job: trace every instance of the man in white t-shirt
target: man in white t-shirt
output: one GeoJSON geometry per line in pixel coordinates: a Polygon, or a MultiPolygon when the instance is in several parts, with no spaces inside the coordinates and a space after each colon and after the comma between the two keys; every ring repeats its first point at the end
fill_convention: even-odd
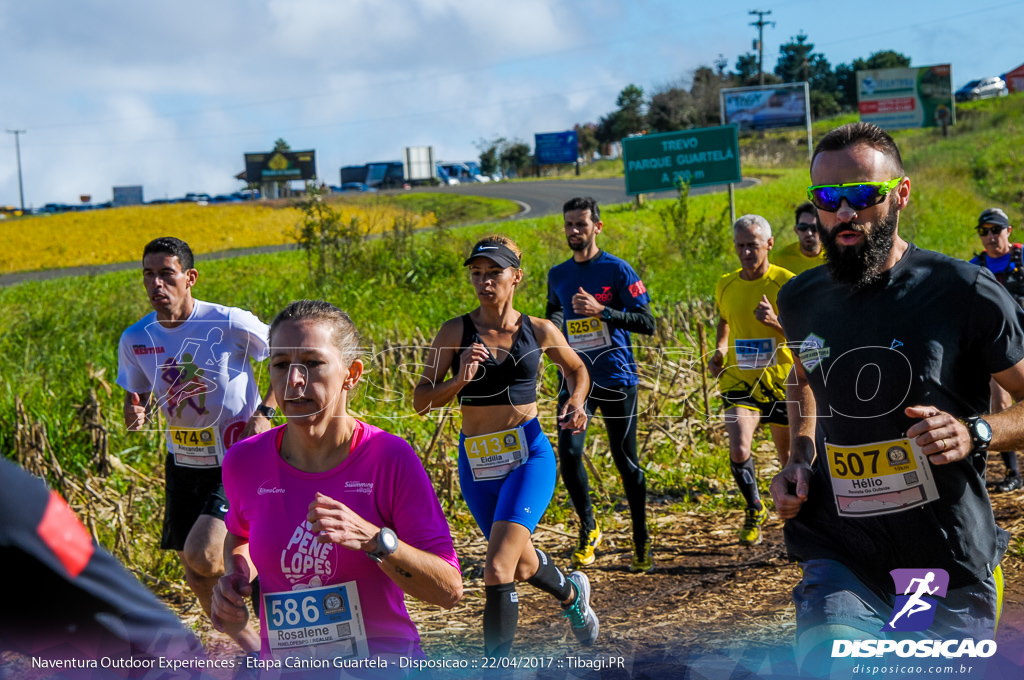
{"type": "MultiPolygon", "coordinates": [[[[148,243],[143,252],[143,277],[147,295],[154,311],[128,328],[120,337],[118,383],[125,390],[124,421],[129,430],[160,426],[158,416],[163,416],[167,443],[165,513],[161,548],[176,550],[183,564],[187,580],[208,616],[213,588],[224,571],[223,546],[226,533],[224,517],[228,509],[221,478],[221,463],[225,450],[238,440],[269,429],[276,405],[271,391],[261,404],[250,360],[263,361],[268,357],[268,327],[248,311],[193,299],[192,290],[198,277],[190,247],[178,238],[164,237],[148,243]]],[[[259,650],[259,636],[249,627],[235,638],[245,651],[259,650]]]]}

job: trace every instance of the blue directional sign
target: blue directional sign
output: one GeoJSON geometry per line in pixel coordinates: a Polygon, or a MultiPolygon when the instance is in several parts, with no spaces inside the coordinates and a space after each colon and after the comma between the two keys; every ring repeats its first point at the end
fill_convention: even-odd
{"type": "Polygon", "coordinates": [[[535,133],[535,157],[537,165],[576,163],[578,156],[578,142],[576,130],[570,130],[565,132],[549,133],[535,133]]]}

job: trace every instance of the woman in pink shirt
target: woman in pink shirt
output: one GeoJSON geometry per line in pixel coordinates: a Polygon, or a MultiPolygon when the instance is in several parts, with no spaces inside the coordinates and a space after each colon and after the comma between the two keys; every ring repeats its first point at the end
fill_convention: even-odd
{"type": "Polygon", "coordinates": [[[336,670],[339,658],[356,668],[388,659],[396,670],[398,657],[423,657],[418,634],[404,606],[404,594],[451,609],[462,597],[461,575],[448,524],[420,460],[407,442],[347,414],[348,396],[363,372],[357,333],[347,314],[326,302],[305,300],[289,304],[270,326],[270,381],[288,424],[235,444],[224,457],[224,486],[231,506],[227,515],[226,573],[216,587],[213,600],[214,625],[228,633],[244,625],[249,615],[244,602],[258,573],[261,587],[261,658],[283,668],[316,669],[315,660],[330,660],[336,670]]]}

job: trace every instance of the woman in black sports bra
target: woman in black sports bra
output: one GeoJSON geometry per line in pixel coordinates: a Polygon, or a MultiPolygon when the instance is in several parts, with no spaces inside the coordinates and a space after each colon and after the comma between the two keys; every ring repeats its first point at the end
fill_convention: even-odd
{"type": "Polygon", "coordinates": [[[542,352],[561,369],[572,394],[559,415],[559,427],[579,433],[586,425],[584,406],[590,382],[584,365],[554,323],[517,312],[512,305],[515,288],[523,280],[520,251],[511,239],[493,235],[478,242],[465,262],[480,304],[472,312],[445,322],[432,343],[426,367],[414,393],[414,406],[421,415],[442,407],[458,396],[462,414],[459,459],[459,477],[463,496],[488,542],[485,570],[484,646],[487,657],[509,656],[518,621],[518,600],[514,581],[525,581],[557,597],[578,641],[590,645],[598,635],[598,619],[589,606],[590,584],[583,572],[575,572],[567,578],[554,565],[549,555],[532,546],[532,533],[552,498],[558,468],[553,450],[537,419],[536,386],[542,352]]]}

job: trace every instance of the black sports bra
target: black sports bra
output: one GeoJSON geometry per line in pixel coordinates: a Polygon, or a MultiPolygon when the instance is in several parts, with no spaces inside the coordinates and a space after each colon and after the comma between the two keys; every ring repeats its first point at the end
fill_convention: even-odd
{"type": "MultiPolygon", "coordinates": [[[[498,363],[490,351],[487,359],[477,370],[472,381],[463,387],[457,396],[461,405],[479,406],[502,405],[521,405],[535,402],[537,397],[537,377],[542,351],[537,341],[530,317],[523,313],[520,330],[504,361],[498,363]]],[[[483,343],[468,313],[463,318],[463,331],[461,345],[453,359],[451,367],[452,375],[457,375],[460,367],[460,352],[475,342],[483,343]]]]}

